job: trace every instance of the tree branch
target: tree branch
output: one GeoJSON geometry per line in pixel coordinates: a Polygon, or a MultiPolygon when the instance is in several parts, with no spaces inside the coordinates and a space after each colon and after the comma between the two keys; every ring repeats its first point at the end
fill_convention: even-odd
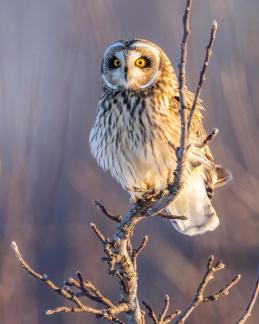
{"type": "Polygon", "coordinates": [[[158,320],[156,315],[151,306],[144,301],[142,301],[143,305],[147,308],[148,312],[148,316],[152,319],[154,324],[158,324],[158,320]]]}
{"type": "Polygon", "coordinates": [[[203,142],[202,141],[200,145],[197,145],[197,147],[202,148],[208,144],[208,142],[212,141],[219,132],[219,130],[220,129],[214,128],[207,136],[203,142]]]}
{"type": "Polygon", "coordinates": [[[124,323],[116,316],[123,312],[127,312],[129,310],[129,306],[125,303],[121,303],[115,306],[101,295],[98,290],[92,285],[91,286],[96,295],[99,293],[99,297],[101,297],[102,302],[110,307],[106,309],[97,309],[83,304],[79,299],[74,292],[73,292],[68,288],[64,288],[58,287],[55,283],[48,279],[46,275],[42,275],[31,268],[27,262],[23,259],[16,243],[13,241],[11,245],[15,253],[17,259],[22,267],[31,275],[35,278],[43,282],[50,288],[58,294],[62,296],[66,299],[76,304],[76,307],[69,307],[63,306],[50,310],[45,313],[48,315],[52,315],[56,313],[63,312],[89,313],[98,317],[102,317],[110,321],[118,323],[124,323]]]}
{"type": "Polygon", "coordinates": [[[170,297],[167,295],[166,294],[164,302],[164,306],[162,310],[160,315],[157,317],[154,311],[151,306],[144,301],[142,301],[143,305],[147,308],[148,312],[148,315],[152,320],[154,324],[165,324],[170,323],[182,312],[179,310],[175,310],[173,314],[169,315],[167,315],[170,304],[170,297]]]}
{"type": "Polygon", "coordinates": [[[215,40],[217,30],[218,26],[216,21],[213,21],[210,34],[210,38],[209,43],[206,48],[206,52],[204,62],[202,69],[200,73],[200,76],[193,103],[189,114],[187,128],[189,133],[189,131],[191,126],[192,118],[194,114],[197,103],[199,99],[200,94],[203,83],[205,80],[205,76],[206,72],[212,52],[212,47],[215,40]]]}
{"type": "Polygon", "coordinates": [[[116,222],[117,223],[121,222],[122,216],[118,214],[116,215],[111,214],[99,201],[94,201],[95,206],[97,206],[103,213],[105,215],[110,219],[116,222]]]}
{"type": "Polygon", "coordinates": [[[162,212],[161,212],[158,214],[156,215],[159,216],[161,218],[172,220],[186,220],[189,218],[186,216],[182,216],[174,215],[166,214],[162,212]]]}
{"type": "Polygon", "coordinates": [[[256,280],[255,287],[252,294],[251,298],[248,304],[244,314],[243,315],[238,321],[237,324],[242,324],[246,322],[251,315],[252,313],[252,311],[259,295],[259,268],[258,270],[257,276],[256,280]]]}
{"type": "Polygon", "coordinates": [[[222,289],[214,294],[208,297],[204,296],[204,292],[210,281],[214,279],[214,275],[218,272],[224,269],[225,265],[220,261],[213,265],[214,260],[214,256],[211,256],[208,261],[206,273],[204,275],[195,295],[193,300],[189,306],[184,310],[176,322],[178,324],[183,324],[189,318],[192,313],[201,303],[205,303],[209,301],[215,301],[219,299],[224,296],[229,294],[229,290],[237,284],[241,278],[241,275],[238,275],[229,282],[226,287],[222,289]]]}
{"type": "Polygon", "coordinates": [[[148,240],[148,236],[146,235],[143,239],[139,247],[138,248],[133,250],[132,254],[132,258],[134,266],[135,270],[136,268],[136,262],[137,258],[142,251],[143,251],[147,244],[148,240]]]}
{"type": "Polygon", "coordinates": [[[94,223],[91,223],[90,226],[93,230],[96,235],[102,243],[104,245],[106,244],[108,240],[107,240],[101,232],[94,223]]]}

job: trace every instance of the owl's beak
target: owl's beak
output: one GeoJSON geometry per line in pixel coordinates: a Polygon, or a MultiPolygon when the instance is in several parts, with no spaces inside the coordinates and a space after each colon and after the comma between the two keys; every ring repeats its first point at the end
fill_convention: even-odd
{"type": "Polygon", "coordinates": [[[128,72],[128,67],[126,66],[122,68],[122,77],[120,81],[120,87],[124,89],[128,89],[130,87],[128,77],[129,77],[128,72]]]}
{"type": "Polygon", "coordinates": [[[125,84],[127,84],[128,80],[128,68],[126,65],[124,68],[124,74],[125,84]]]}

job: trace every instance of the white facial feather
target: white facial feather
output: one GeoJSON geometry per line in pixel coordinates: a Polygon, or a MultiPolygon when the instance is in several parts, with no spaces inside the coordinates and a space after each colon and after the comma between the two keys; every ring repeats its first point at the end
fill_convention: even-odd
{"type": "Polygon", "coordinates": [[[103,68],[102,78],[105,84],[112,90],[126,89],[139,90],[143,90],[153,85],[160,76],[159,65],[161,53],[157,47],[143,43],[137,42],[132,45],[132,47],[125,47],[125,44],[119,41],[111,45],[105,50],[103,68]],[[136,65],[137,59],[147,56],[151,61],[151,66],[146,68],[142,68],[136,65]],[[109,61],[114,57],[120,61],[120,66],[116,68],[109,66],[109,61]]]}
{"type": "MultiPolygon", "coordinates": [[[[118,51],[120,52],[116,52],[116,58],[120,60],[120,67],[117,68],[113,70],[113,72],[111,76],[111,82],[107,79],[105,73],[102,74],[102,78],[111,89],[116,90],[120,88],[121,87],[126,87],[126,81],[124,75],[125,61],[125,57],[123,51],[118,51]]],[[[116,47],[119,45],[115,45],[111,47],[116,47]]]]}
{"type": "Polygon", "coordinates": [[[103,57],[106,57],[108,54],[109,53],[115,48],[118,47],[116,48],[123,47],[124,45],[124,43],[120,41],[113,43],[108,47],[106,49],[104,53],[103,57]]]}

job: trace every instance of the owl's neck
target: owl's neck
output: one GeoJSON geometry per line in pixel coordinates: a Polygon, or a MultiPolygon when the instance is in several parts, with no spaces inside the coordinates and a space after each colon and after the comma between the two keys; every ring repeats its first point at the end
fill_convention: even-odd
{"type": "Polygon", "coordinates": [[[154,95],[166,96],[170,98],[170,97],[177,96],[178,94],[178,85],[177,78],[173,70],[172,69],[171,73],[165,73],[161,74],[161,75],[155,83],[148,88],[143,90],[144,89],[135,90],[129,89],[113,90],[109,88],[103,83],[102,86],[102,97],[110,97],[114,98],[117,96],[123,95],[123,97],[135,97],[133,96],[139,97],[144,99],[150,97],[154,95]]]}

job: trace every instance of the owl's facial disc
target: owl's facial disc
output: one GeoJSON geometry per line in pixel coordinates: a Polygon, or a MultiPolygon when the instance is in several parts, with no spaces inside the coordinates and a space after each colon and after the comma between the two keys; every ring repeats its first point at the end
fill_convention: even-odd
{"type": "Polygon", "coordinates": [[[113,90],[118,90],[129,89],[135,91],[140,91],[150,87],[156,82],[160,74],[160,58],[161,54],[158,47],[138,40],[129,45],[122,42],[117,42],[109,46],[104,54],[102,65],[102,78],[107,87],[113,90]]]}

